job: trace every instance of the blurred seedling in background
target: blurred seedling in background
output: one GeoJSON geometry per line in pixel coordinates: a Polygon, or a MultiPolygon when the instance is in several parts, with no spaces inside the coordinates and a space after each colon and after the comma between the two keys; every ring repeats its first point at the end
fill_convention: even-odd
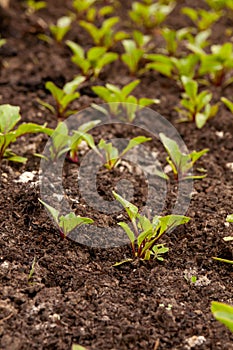
{"type": "MultiPolygon", "coordinates": [[[[166,159],[172,170],[175,179],[180,181],[184,180],[201,179],[207,176],[206,174],[202,175],[192,175],[192,169],[197,160],[209,151],[208,149],[204,149],[198,152],[194,151],[189,154],[184,154],[180,149],[178,144],[173,140],[166,136],[162,133],[159,134],[162,143],[165,148],[168,155],[166,159]]],[[[204,169],[199,169],[199,171],[204,171],[204,169]]]]}
{"type": "MultiPolygon", "coordinates": [[[[231,74],[233,70],[233,47],[232,43],[228,42],[221,45],[213,45],[210,47],[211,53],[207,53],[203,50],[194,46],[188,46],[193,51],[199,56],[200,62],[200,66],[198,72],[198,76],[202,77],[208,75],[211,83],[216,86],[227,86],[233,82],[233,78],[231,74]]],[[[208,80],[203,80],[204,84],[208,84],[208,80]]]]}
{"type": "Polygon", "coordinates": [[[195,25],[197,28],[199,32],[203,31],[212,27],[212,25],[218,21],[222,15],[222,11],[212,11],[201,9],[200,8],[196,9],[188,7],[183,7],[181,11],[184,14],[188,16],[195,25]]]}
{"type": "Polygon", "coordinates": [[[180,82],[181,76],[186,76],[192,78],[194,77],[197,70],[197,66],[199,61],[199,58],[197,54],[190,54],[183,58],[170,57],[162,54],[146,54],[145,57],[147,60],[151,61],[146,64],[144,70],[148,70],[152,69],[168,77],[180,82]]]}
{"type": "Polygon", "coordinates": [[[91,88],[99,98],[100,97],[104,102],[108,103],[109,111],[104,107],[94,104],[92,104],[93,107],[108,116],[110,112],[112,117],[116,116],[125,118],[126,120],[130,122],[134,120],[138,111],[143,108],[149,105],[161,102],[157,99],[153,99],[143,98],[138,99],[134,96],[129,94],[138,86],[141,80],[136,80],[126,85],[121,89],[114,85],[110,84],[106,84],[106,87],[102,86],[95,86],[91,88]]]}
{"type": "Polygon", "coordinates": [[[213,118],[217,114],[219,106],[219,103],[212,105],[210,103],[212,98],[212,94],[207,90],[198,93],[198,82],[188,77],[182,76],[181,79],[185,91],[186,92],[182,93],[182,98],[180,103],[183,108],[175,107],[176,111],[182,116],[179,120],[181,122],[191,121],[196,123],[196,125],[199,129],[203,127],[209,119],[213,118]]]}
{"type": "Polygon", "coordinates": [[[67,16],[64,16],[60,18],[57,20],[56,26],[55,24],[50,25],[49,28],[52,35],[56,41],[56,42],[60,43],[63,39],[64,37],[69,31],[70,30],[73,19],[71,17],[67,16]]]}
{"type": "Polygon", "coordinates": [[[88,225],[93,223],[95,222],[91,219],[86,217],[76,216],[74,212],[71,212],[64,216],[65,215],[60,215],[58,210],[49,205],[40,199],[39,200],[51,215],[57,226],[59,230],[60,235],[62,239],[65,239],[74,229],[83,225],[88,225]]]}
{"type": "Polygon", "coordinates": [[[144,260],[150,260],[151,258],[163,261],[163,254],[168,252],[169,248],[165,247],[165,244],[158,244],[158,241],[162,235],[163,235],[171,229],[189,222],[190,218],[184,216],[178,215],[156,216],[151,220],[145,216],[141,215],[138,211],[138,208],[115,192],[113,190],[113,194],[116,200],[122,205],[126,212],[131,222],[130,226],[125,222],[119,222],[118,225],[121,226],[127,235],[130,241],[132,252],[133,258],[126,259],[120,262],[113,265],[114,266],[118,266],[124,263],[132,261],[136,258],[144,260]]]}
{"type": "Polygon", "coordinates": [[[46,1],[27,0],[26,0],[27,12],[28,15],[31,15],[40,10],[47,7],[47,5],[46,1]]]}
{"type": "Polygon", "coordinates": [[[147,35],[143,35],[140,31],[133,31],[133,38],[131,39],[122,40],[122,44],[124,48],[125,52],[121,55],[121,59],[127,66],[131,75],[135,75],[137,73],[141,73],[137,70],[139,70],[139,66],[140,62],[144,55],[150,48],[151,36],[147,35]]]}
{"type": "Polygon", "coordinates": [[[112,17],[107,19],[102,22],[102,26],[99,28],[93,24],[83,20],[79,21],[80,26],[84,28],[89,34],[92,38],[93,41],[96,46],[100,46],[104,47],[108,49],[113,46],[119,41],[121,41],[129,36],[126,32],[120,31],[116,31],[112,28],[120,21],[119,17],[112,17]]]}
{"type": "Polygon", "coordinates": [[[107,52],[107,48],[98,46],[90,48],[87,52],[79,45],[76,43],[68,40],[66,43],[73,53],[72,62],[78,66],[81,70],[83,75],[87,77],[92,77],[97,78],[105,66],[106,66],[118,59],[118,54],[113,52],[107,52]]]}
{"type": "Polygon", "coordinates": [[[129,11],[129,15],[132,21],[141,29],[146,28],[144,29],[150,30],[161,25],[162,22],[164,22],[168,15],[171,13],[175,6],[175,2],[171,2],[167,5],[162,4],[158,2],[159,3],[152,3],[148,4],[148,3],[133,2],[132,5],[132,9],[129,11]]]}
{"type": "Polygon", "coordinates": [[[59,119],[64,119],[70,115],[74,113],[78,111],[74,110],[68,110],[68,108],[71,103],[72,102],[80,97],[80,93],[76,91],[80,84],[84,82],[86,78],[82,76],[77,76],[71,81],[65,84],[63,88],[61,88],[57,87],[54,83],[50,81],[46,82],[45,86],[47,90],[49,90],[53,97],[55,101],[55,107],[50,104],[40,100],[38,100],[41,105],[48,109],[59,119]]]}

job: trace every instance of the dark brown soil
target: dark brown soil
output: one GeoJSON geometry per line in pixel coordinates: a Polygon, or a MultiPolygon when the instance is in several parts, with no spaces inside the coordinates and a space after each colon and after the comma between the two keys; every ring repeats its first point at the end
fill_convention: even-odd
{"type": "MultiPolygon", "coordinates": [[[[22,138],[14,147],[15,151],[29,158],[26,166],[3,162],[2,167],[0,206],[0,279],[0,350],[48,349],[71,349],[72,344],[77,343],[91,350],[115,350],[200,349],[233,350],[233,336],[226,328],[215,320],[210,311],[210,301],[217,300],[233,304],[233,277],[231,265],[218,263],[211,258],[215,256],[233,259],[232,245],[223,241],[223,237],[232,235],[232,227],[224,225],[226,216],[233,212],[232,190],[233,186],[232,169],[226,165],[232,162],[233,138],[232,114],[221,105],[217,116],[199,130],[192,124],[176,124],[177,115],[173,108],[178,102],[180,91],[176,84],[156,73],[146,73],[141,78],[141,83],[135,93],[139,97],[160,98],[161,104],[151,107],[174,124],[190,150],[208,148],[209,152],[200,160],[198,167],[207,169],[209,176],[193,185],[195,189],[187,214],[193,220],[162,238],[170,249],[164,261],[135,261],[117,268],[111,266],[116,262],[131,256],[130,247],[126,245],[105,249],[85,246],[72,241],[62,239],[38,200],[40,193],[38,184],[32,183],[23,184],[15,181],[23,171],[34,171],[38,180],[39,159],[32,156],[34,152],[42,152],[47,139],[40,135],[22,138]],[[33,276],[29,282],[28,277],[35,258],[35,268],[33,276]],[[191,284],[190,276],[197,276],[197,284],[191,284]]],[[[53,102],[44,85],[48,79],[61,86],[79,72],[77,67],[71,63],[69,49],[64,45],[48,44],[38,39],[37,33],[49,34],[46,26],[72,9],[71,2],[48,0],[48,8],[30,16],[26,14],[23,1],[12,0],[10,8],[4,11],[0,10],[0,26],[1,36],[7,39],[7,44],[0,48],[0,104],[8,103],[21,106],[22,120],[40,123],[47,122],[49,126],[55,128],[57,119],[40,106],[37,99],[53,102]]],[[[98,174],[98,192],[106,200],[111,200],[111,191],[121,179],[131,180],[134,187],[134,201],[139,207],[143,206],[147,195],[147,180],[142,174],[123,164],[109,174],[104,168],[98,174]]],[[[91,216],[101,227],[110,227],[116,223],[117,217],[101,213],[87,206],[81,196],[78,204],[73,199],[80,195],[77,182],[79,164],[66,163],[63,179],[64,188],[77,214],[91,216]]],[[[107,68],[94,84],[116,83],[122,86],[132,80],[123,64],[117,63],[107,68]]],[[[80,109],[100,101],[91,91],[92,82],[85,82],[81,90],[81,98],[74,102],[73,108],[80,109]]],[[[225,30],[233,24],[232,19],[223,17],[214,27],[212,41],[218,43],[224,39],[225,30]]],[[[170,26],[176,29],[191,24],[179,11],[180,5],[190,3],[183,0],[167,21],[170,26]]],[[[134,131],[120,130],[113,127],[112,132],[102,129],[95,133],[95,139],[117,137],[132,137],[134,131]]],[[[85,47],[90,47],[92,41],[77,25],[66,37],[78,42],[85,47]]],[[[216,102],[223,95],[232,99],[232,85],[224,89],[211,87],[216,102]]],[[[172,185],[163,211],[168,213],[173,200],[172,194],[176,184],[172,185]]],[[[125,19],[126,4],[115,9],[125,19]]],[[[122,22],[123,27],[128,28],[128,23],[122,22]]],[[[153,149],[153,142],[149,147],[153,149]]]]}

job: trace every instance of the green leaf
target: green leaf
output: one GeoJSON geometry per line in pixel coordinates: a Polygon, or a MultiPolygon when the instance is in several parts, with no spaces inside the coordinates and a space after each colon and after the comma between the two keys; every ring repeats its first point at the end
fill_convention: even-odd
{"type": "Polygon", "coordinates": [[[14,106],[7,104],[3,104],[5,105],[0,105],[0,132],[4,134],[10,132],[20,119],[21,117],[19,111],[20,111],[20,107],[16,106],[14,106]]]}
{"type": "Polygon", "coordinates": [[[135,238],[135,236],[133,232],[130,228],[129,225],[124,222],[119,222],[118,225],[122,227],[126,233],[128,237],[130,240],[131,244],[134,244],[135,238]]]}
{"type": "Polygon", "coordinates": [[[189,98],[193,99],[194,101],[197,95],[198,89],[198,83],[192,79],[186,76],[182,76],[181,79],[183,85],[187,94],[188,94],[189,98]]]}
{"type": "Polygon", "coordinates": [[[233,102],[232,102],[228,99],[224,97],[221,97],[221,101],[226,105],[229,110],[233,113],[233,102]]]}
{"type": "Polygon", "coordinates": [[[229,328],[232,333],[233,331],[233,307],[229,305],[223,303],[217,302],[211,302],[211,310],[215,318],[229,328]]]}
{"type": "MultiPolygon", "coordinates": [[[[89,350],[87,348],[77,344],[73,344],[72,347],[72,349],[70,350],[89,350]]],[[[81,0],[77,0],[79,1],[81,0]]]]}
{"type": "Polygon", "coordinates": [[[59,214],[59,211],[46,203],[39,198],[38,200],[41,202],[50,213],[52,216],[54,220],[57,224],[58,226],[59,224],[58,218],[59,214]]]}
{"type": "Polygon", "coordinates": [[[112,191],[113,194],[116,200],[119,201],[126,211],[131,221],[135,220],[135,219],[137,216],[138,212],[138,208],[134,205],[128,201],[126,200],[114,191],[112,191]]]}
{"type": "Polygon", "coordinates": [[[160,231],[159,236],[160,236],[165,232],[170,229],[187,223],[190,221],[190,218],[185,216],[179,215],[166,215],[168,216],[161,217],[159,218],[160,226],[160,231]]]}
{"type": "Polygon", "coordinates": [[[74,92],[80,84],[86,80],[86,78],[82,76],[76,76],[73,80],[69,82],[64,85],[63,90],[66,94],[70,94],[74,93],[74,92]]]}
{"type": "Polygon", "coordinates": [[[64,216],[60,216],[59,221],[59,225],[61,228],[65,236],[78,226],[80,226],[86,224],[92,224],[94,221],[91,219],[86,217],[76,216],[74,212],[72,212],[64,216]]]}
{"type": "Polygon", "coordinates": [[[101,59],[106,52],[108,50],[104,47],[93,47],[90,49],[89,50],[87,54],[87,59],[90,61],[96,62],[101,59]]]}
{"type": "Polygon", "coordinates": [[[231,215],[227,215],[226,221],[229,222],[233,222],[233,214],[229,214],[231,215]]]}
{"type": "Polygon", "coordinates": [[[16,129],[15,134],[17,138],[25,134],[32,133],[40,133],[38,132],[44,133],[50,136],[54,131],[53,129],[47,128],[45,126],[32,123],[23,123],[16,129]]]}
{"type": "Polygon", "coordinates": [[[128,84],[122,88],[121,92],[124,98],[125,98],[139,85],[140,81],[139,79],[137,80],[135,80],[128,84]]]}
{"type": "Polygon", "coordinates": [[[208,116],[204,113],[197,113],[195,119],[196,124],[199,129],[201,129],[206,123],[208,119],[208,116]]]}
{"type": "Polygon", "coordinates": [[[151,140],[151,138],[148,138],[143,136],[140,136],[136,137],[130,140],[127,146],[123,151],[121,154],[122,157],[125,154],[131,149],[139,145],[140,144],[144,143],[151,140]]]}
{"type": "Polygon", "coordinates": [[[66,43],[68,47],[72,50],[73,54],[81,59],[85,59],[85,55],[84,50],[81,46],[72,41],[68,40],[67,39],[66,43]]]}
{"type": "Polygon", "coordinates": [[[54,98],[57,102],[60,102],[64,94],[63,90],[57,87],[53,82],[49,81],[50,82],[46,82],[45,86],[47,90],[49,90],[54,98]]]}

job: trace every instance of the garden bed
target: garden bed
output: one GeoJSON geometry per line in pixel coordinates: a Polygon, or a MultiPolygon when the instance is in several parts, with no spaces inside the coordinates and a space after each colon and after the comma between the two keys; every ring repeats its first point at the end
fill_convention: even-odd
{"type": "MultiPolygon", "coordinates": [[[[41,134],[22,137],[14,146],[14,151],[29,158],[25,166],[3,161],[0,188],[0,278],[0,348],[7,350],[36,349],[71,349],[72,344],[79,344],[91,350],[112,350],[203,349],[226,350],[233,349],[233,336],[227,328],[215,320],[210,310],[210,303],[214,300],[233,304],[233,283],[232,266],[212,260],[213,256],[232,260],[232,246],[230,242],[224,242],[223,237],[232,235],[232,227],[225,224],[226,215],[233,213],[233,174],[232,170],[233,130],[232,113],[221,103],[218,114],[199,130],[194,123],[176,123],[178,114],[173,108],[179,103],[180,91],[175,82],[153,70],[140,76],[141,82],[135,90],[136,97],[160,98],[160,103],[150,107],[173,123],[190,151],[209,148],[209,152],[199,160],[198,167],[207,169],[207,177],[194,182],[193,196],[186,215],[192,219],[189,223],[164,236],[163,240],[170,249],[162,262],[156,260],[146,261],[137,260],[114,268],[113,264],[131,255],[130,247],[126,245],[112,248],[90,247],[67,240],[62,240],[47,213],[39,202],[40,190],[37,180],[40,166],[40,159],[32,155],[43,151],[48,137],[41,134]],[[26,171],[34,172],[35,178],[27,183],[20,183],[19,176],[26,171]],[[27,280],[35,258],[35,267],[32,279],[27,280]],[[196,283],[192,283],[191,276],[196,276],[196,283]]],[[[53,103],[52,97],[45,88],[45,83],[50,80],[61,87],[81,71],[70,60],[71,52],[65,44],[47,43],[37,38],[38,33],[49,34],[48,23],[52,23],[72,9],[71,2],[48,0],[47,8],[30,15],[26,13],[24,1],[12,1],[9,8],[0,13],[0,33],[8,41],[0,49],[0,104],[20,105],[23,122],[45,123],[52,128],[56,127],[57,119],[38,103],[38,99],[53,103]]],[[[74,108],[80,110],[101,101],[91,90],[91,86],[109,83],[124,86],[134,79],[122,62],[115,62],[104,70],[94,82],[90,80],[85,81],[80,89],[81,97],[73,103],[74,108]]],[[[107,199],[118,180],[133,178],[135,194],[134,202],[140,207],[146,196],[146,181],[143,176],[130,173],[130,167],[115,169],[110,174],[105,170],[100,171],[98,191],[107,199]]],[[[116,218],[93,211],[83,201],[73,207],[79,215],[90,217],[104,227],[111,226],[116,222],[116,218]]],[[[78,165],[66,162],[64,173],[64,186],[74,197],[80,194],[77,187],[78,165]]],[[[213,27],[212,43],[225,43],[226,29],[232,26],[232,18],[223,17],[213,27]]],[[[165,23],[175,29],[193,24],[179,11],[188,1],[179,3],[165,23]]],[[[79,25],[74,25],[66,38],[89,48],[92,44],[90,37],[79,25]]],[[[135,135],[130,130],[114,127],[110,130],[101,128],[93,135],[99,140],[101,136],[130,138],[135,135]]],[[[215,103],[223,96],[232,99],[233,87],[209,86],[215,103]]],[[[123,2],[116,7],[116,14],[122,18],[122,29],[129,30],[126,13],[131,2],[123,2]]],[[[159,35],[154,32],[156,45],[160,43],[159,35]]],[[[171,193],[166,204],[168,209],[172,200],[171,193]]],[[[122,53],[122,47],[117,44],[115,50],[122,53]]],[[[204,1],[196,1],[201,4],[206,8],[204,1]]]]}

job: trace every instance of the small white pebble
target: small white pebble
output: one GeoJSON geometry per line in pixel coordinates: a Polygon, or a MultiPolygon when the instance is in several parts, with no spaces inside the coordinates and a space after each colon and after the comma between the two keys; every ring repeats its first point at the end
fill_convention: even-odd
{"type": "Polygon", "coordinates": [[[34,170],[33,172],[26,172],[28,171],[25,172],[20,175],[18,180],[15,180],[16,183],[28,183],[28,182],[33,180],[35,175],[35,174],[34,170]]]}
{"type": "Polygon", "coordinates": [[[206,338],[203,336],[193,336],[191,337],[187,339],[186,340],[187,344],[188,343],[189,348],[193,348],[197,346],[199,346],[205,343],[206,342],[206,338]]]}
{"type": "Polygon", "coordinates": [[[216,133],[215,133],[219,138],[223,138],[224,136],[224,132],[222,131],[216,131],[216,133]]]}
{"type": "Polygon", "coordinates": [[[226,167],[233,171],[233,163],[228,163],[227,162],[226,167]]]}

